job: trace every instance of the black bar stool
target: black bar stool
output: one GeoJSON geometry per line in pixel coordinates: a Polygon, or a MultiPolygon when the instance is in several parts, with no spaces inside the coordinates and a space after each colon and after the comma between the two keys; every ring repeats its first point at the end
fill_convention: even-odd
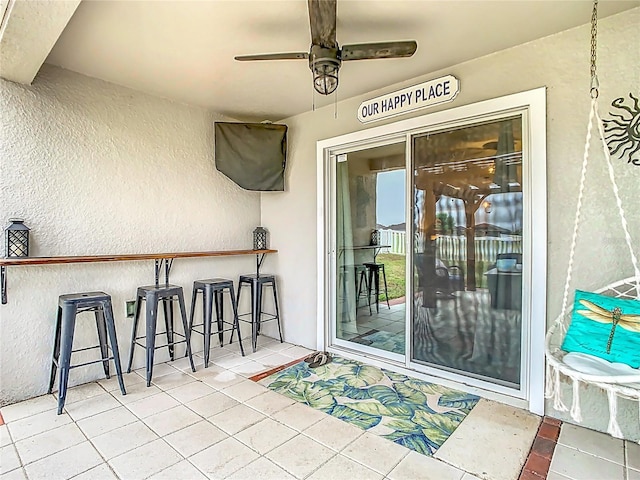
{"type": "Polygon", "coordinates": [[[356,311],[359,306],[359,301],[364,295],[367,300],[367,304],[369,308],[370,315],[372,315],[371,303],[370,298],[370,290],[371,292],[370,284],[367,278],[367,268],[363,265],[354,265],[355,270],[356,294],[356,311]]]}
{"type": "Polygon", "coordinates": [[[114,360],[119,385],[122,394],[126,395],[122,374],[111,300],[111,296],[103,292],[89,292],[63,295],[59,297],[55,336],[48,394],[52,393],[57,368],[60,368],[58,395],[58,414],[61,414],[65,403],[70,369],[95,363],[102,363],[106,378],[110,378],[109,369],[109,360],[114,360]],[[77,313],[95,312],[95,317],[99,341],[99,345],[73,350],[73,341],[77,313]],[[70,365],[72,353],[100,348],[102,358],[76,365],[70,365]],[[107,333],[111,344],[112,356],[109,356],[109,347],[107,339],[107,333]]]}
{"type": "Polygon", "coordinates": [[[372,288],[375,285],[375,299],[376,311],[379,312],[380,277],[380,273],[382,273],[384,284],[384,290],[387,306],[390,308],[389,302],[386,276],[384,264],[370,262],[364,264],[368,272],[368,294],[370,297],[372,288]]]}
{"type": "Polygon", "coordinates": [[[215,278],[213,279],[194,281],[191,306],[189,329],[190,333],[198,333],[204,335],[204,364],[206,369],[208,367],[210,352],[210,341],[212,333],[217,333],[221,348],[224,342],[224,331],[231,331],[233,336],[233,331],[237,330],[239,337],[239,344],[242,356],[244,356],[244,351],[241,340],[237,310],[237,304],[232,280],[221,278],[215,278]],[[198,293],[203,293],[203,323],[195,325],[196,327],[203,326],[203,332],[195,330],[193,322],[196,302],[198,293]],[[228,322],[224,320],[224,314],[223,307],[225,290],[228,290],[233,311],[233,322],[228,322]],[[212,312],[214,300],[215,301],[217,328],[217,332],[212,332],[212,312]],[[230,328],[224,328],[224,324],[231,324],[230,328]]]}
{"type": "Polygon", "coordinates": [[[190,345],[190,338],[182,287],[168,284],[166,285],[157,285],[145,286],[137,288],[136,309],[134,319],[127,372],[131,371],[134,353],[134,349],[136,345],[144,347],[146,351],[146,374],[147,386],[151,385],[155,349],[164,347],[166,345],[155,346],[156,334],[157,318],[158,302],[162,301],[166,329],[167,343],[170,359],[174,361],[174,344],[186,343],[186,353],[189,358],[192,370],[195,371],[190,345]],[[173,302],[176,298],[179,303],[183,326],[184,335],[174,332],[173,327],[173,302]],[[146,336],[136,337],[141,308],[142,301],[146,301],[146,336]],[[184,338],[178,342],[174,341],[174,334],[184,338]],[[145,338],[145,343],[136,342],[145,338]]]}
{"type": "MultiPolygon", "coordinates": [[[[257,342],[257,337],[260,331],[260,325],[262,321],[277,320],[280,339],[281,344],[283,341],[280,320],[279,308],[277,294],[276,279],[274,275],[265,275],[249,274],[239,276],[239,281],[237,298],[238,306],[240,301],[240,296],[242,287],[248,285],[251,289],[251,312],[238,315],[239,320],[246,322],[250,322],[252,326],[252,344],[253,352],[256,352],[257,342]],[[270,285],[273,289],[275,313],[262,312],[263,287],[270,285]],[[245,320],[241,317],[251,316],[251,320],[245,320]],[[266,320],[262,318],[266,316],[266,320]]],[[[233,333],[232,331],[231,342],[233,339],[233,333]]]]}

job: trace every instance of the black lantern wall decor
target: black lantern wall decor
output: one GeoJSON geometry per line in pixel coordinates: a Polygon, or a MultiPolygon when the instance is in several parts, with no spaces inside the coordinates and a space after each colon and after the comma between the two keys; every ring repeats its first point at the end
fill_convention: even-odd
{"type": "Polygon", "coordinates": [[[253,250],[266,250],[268,247],[268,233],[266,229],[260,226],[254,229],[253,234],[253,250]]]}
{"type": "Polygon", "coordinates": [[[379,230],[375,229],[373,231],[372,229],[370,240],[370,245],[379,245],[380,243],[380,234],[379,230]]]}
{"type": "Polygon", "coordinates": [[[24,220],[15,218],[9,220],[9,224],[5,229],[5,255],[7,258],[14,257],[29,257],[29,228],[24,224],[24,220]]]}

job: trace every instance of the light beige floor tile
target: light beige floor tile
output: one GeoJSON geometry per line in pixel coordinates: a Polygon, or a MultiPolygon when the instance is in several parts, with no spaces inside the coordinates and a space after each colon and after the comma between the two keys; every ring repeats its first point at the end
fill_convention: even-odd
{"type": "Polygon", "coordinates": [[[633,469],[640,470],[640,445],[637,443],[629,441],[625,441],[626,455],[627,462],[627,466],[633,469]]]}
{"type": "Polygon", "coordinates": [[[383,475],[368,468],[348,458],[341,455],[337,455],[324,464],[309,477],[310,480],[379,480],[383,478],[383,475]]]}
{"type": "Polygon", "coordinates": [[[103,463],[77,476],[73,477],[73,480],[118,480],[116,475],[113,472],[107,463],[103,463]]]}
{"type": "MultiPolygon", "coordinates": [[[[173,368],[169,362],[165,363],[158,363],[154,364],[152,374],[152,381],[162,376],[170,374],[176,373],[177,369],[173,368]]],[[[134,372],[146,381],[146,366],[138,369],[137,368],[134,372]]],[[[144,349],[137,349],[141,352],[144,352],[144,349]]]]}
{"type": "MultiPolygon", "coordinates": [[[[192,374],[191,364],[188,357],[183,357],[178,359],[171,363],[171,366],[175,369],[182,371],[188,374],[192,374]]],[[[196,355],[192,355],[194,365],[197,371],[202,368],[204,368],[204,359],[196,355]]]]}
{"type": "Polygon", "coordinates": [[[297,432],[271,419],[267,418],[260,422],[242,431],[233,437],[245,444],[262,455],[282,444],[297,435],[297,432]]]}
{"type": "MultiPolygon", "coordinates": [[[[204,364],[196,369],[196,372],[188,372],[189,375],[197,379],[201,380],[205,377],[217,375],[228,371],[222,368],[215,365],[210,362],[209,366],[205,368],[204,364]]],[[[194,357],[194,363],[196,358],[198,358],[200,362],[203,360],[200,357],[194,357]]]]}
{"type": "Polygon", "coordinates": [[[264,348],[279,353],[289,349],[290,348],[295,346],[295,345],[287,343],[287,342],[280,343],[280,341],[279,340],[275,340],[264,345],[264,348]]]}
{"type": "Polygon", "coordinates": [[[245,349],[245,357],[251,360],[256,361],[262,362],[262,358],[272,355],[275,355],[276,353],[270,350],[263,348],[262,349],[258,348],[256,352],[252,352],[251,342],[250,338],[245,344],[245,340],[243,338],[243,345],[245,349]]]}
{"type": "Polygon", "coordinates": [[[557,443],[612,461],[620,464],[624,464],[624,444],[623,440],[617,439],[603,433],[565,423],[563,423],[557,443]]]}
{"type": "Polygon", "coordinates": [[[388,474],[410,451],[410,450],[387,439],[371,433],[366,432],[356,439],[343,450],[342,454],[384,475],[388,474]]]}
{"type": "Polygon", "coordinates": [[[293,404],[274,414],[273,418],[288,426],[297,430],[302,431],[327,417],[327,414],[303,404],[296,402],[293,404]]]}
{"type": "Polygon", "coordinates": [[[576,480],[609,479],[620,479],[624,478],[624,467],[613,462],[561,445],[557,445],[551,462],[550,471],[564,475],[576,480]]]}
{"type": "Polygon", "coordinates": [[[0,474],[0,480],[27,480],[26,474],[23,468],[18,468],[13,470],[12,470],[5,473],[4,468],[0,474]]]}
{"type": "Polygon", "coordinates": [[[348,423],[330,416],[329,416],[303,431],[303,434],[308,436],[332,449],[339,451],[354,441],[364,433],[363,430],[348,423]]]}
{"type": "Polygon", "coordinates": [[[465,473],[463,477],[462,476],[462,480],[481,480],[480,478],[473,475],[469,473],[465,473]]]}
{"type": "Polygon", "coordinates": [[[465,472],[433,458],[413,451],[412,451],[386,476],[392,480],[420,479],[423,480],[461,480],[465,472]]]}
{"type": "Polygon", "coordinates": [[[265,455],[269,459],[288,472],[299,478],[304,478],[314,471],[331,458],[337,454],[328,448],[309,438],[300,434],[265,455]]]}
{"type": "Polygon", "coordinates": [[[228,352],[225,352],[225,356],[219,356],[217,357],[212,354],[209,361],[220,367],[227,369],[229,369],[250,361],[252,361],[247,358],[240,355],[228,352]]]}
{"type": "Polygon", "coordinates": [[[88,418],[82,419],[76,423],[89,439],[137,421],[137,417],[126,408],[119,404],[117,408],[106,411],[88,418]]]}
{"type": "Polygon", "coordinates": [[[203,418],[181,404],[178,406],[145,418],[144,423],[148,425],[155,433],[161,437],[196,423],[203,418]]]}
{"type": "Polygon", "coordinates": [[[183,456],[188,457],[211,446],[212,445],[226,439],[228,435],[208,421],[203,420],[164,437],[164,440],[183,456]]]}
{"type": "Polygon", "coordinates": [[[228,480],[294,480],[294,477],[264,457],[261,457],[236,472],[229,477],[228,480]]]}
{"type": "Polygon", "coordinates": [[[251,408],[241,404],[238,405],[211,417],[208,420],[215,425],[227,433],[233,435],[257,423],[265,418],[264,415],[251,408]]]}
{"type": "MultiPolygon", "coordinates": [[[[100,386],[108,392],[114,392],[113,394],[121,395],[119,383],[117,377],[115,373],[108,379],[103,379],[96,381],[100,386]]],[[[125,390],[128,392],[130,388],[137,384],[144,384],[145,380],[141,377],[133,372],[128,374],[123,371],[123,381],[125,385],[125,390]]]]}
{"type": "Polygon", "coordinates": [[[634,469],[628,468],[627,471],[627,476],[625,480],[640,480],[640,471],[634,469]]]}
{"type": "Polygon", "coordinates": [[[280,353],[285,356],[289,357],[289,361],[306,357],[315,351],[301,346],[296,345],[287,349],[281,350],[280,353]]]}
{"type": "Polygon", "coordinates": [[[179,462],[183,459],[178,453],[162,440],[159,439],[142,446],[109,460],[109,463],[118,477],[128,479],[139,479],[146,478],[167,468],[179,462]]]}
{"type": "Polygon", "coordinates": [[[2,407],[0,410],[4,419],[5,423],[10,423],[19,419],[32,416],[45,411],[53,410],[57,408],[57,400],[51,395],[44,395],[31,399],[2,407]]]}
{"type": "Polygon", "coordinates": [[[252,398],[267,391],[265,387],[249,380],[243,380],[243,381],[222,390],[225,394],[235,399],[240,402],[245,402],[251,398],[252,398]]]}
{"type": "Polygon", "coordinates": [[[142,419],[153,415],[157,413],[162,412],[178,405],[180,403],[172,397],[163,392],[159,393],[159,394],[144,398],[138,401],[125,405],[133,414],[142,419]]]}
{"type": "Polygon", "coordinates": [[[196,379],[186,373],[177,371],[173,373],[153,378],[152,383],[157,386],[162,390],[165,391],[169,390],[189,384],[196,381],[196,379]]]}
{"type": "Polygon", "coordinates": [[[481,399],[455,431],[436,452],[434,457],[463,470],[476,475],[482,474],[493,480],[512,480],[517,479],[536,435],[541,418],[520,409],[485,399],[481,399]]]}
{"type": "Polygon", "coordinates": [[[12,441],[6,424],[2,424],[4,425],[0,425],[0,447],[3,447],[11,443],[12,443],[12,441]]]}
{"type": "Polygon", "coordinates": [[[155,395],[162,391],[154,385],[147,387],[144,381],[140,383],[134,383],[131,387],[127,387],[127,394],[123,396],[117,391],[113,391],[112,394],[121,404],[125,405],[139,401],[150,396],[155,395]]]}
{"type": "MultiPolygon", "coordinates": [[[[105,394],[106,392],[97,382],[92,382],[72,387],[67,389],[67,393],[65,401],[65,406],[70,405],[70,404],[96,396],[105,394]]],[[[53,396],[57,399],[57,391],[55,391],[53,396]]]]}
{"type": "MultiPolygon", "coordinates": [[[[546,480],[572,480],[571,478],[560,474],[555,472],[549,471],[546,480]]],[[[467,480],[464,477],[463,480],[467,480]]]]}
{"type": "Polygon", "coordinates": [[[233,438],[228,438],[196,454],[189,459],[196,467],[210,478],[224,478],[247,465],[257,458],[258,454],[253,451],[249,448],[233,438]]]}
{"type": "Polygon", "coordinates": [[[92,441],[98,451],[107,459],[115,457],[152,441],[158,438],[156,434],[147,426],[138,420],[137,422],[119,428],[99,436],[95,437],[92,441]]]}
{"type": "Polygon", "coordinates": [[[180,479],[189,480],[207,480],[207,477],[195,467],[187,460],[184,460],[151,476],[149,480],[176,480],[180,479]]]}
{"type": "Polygon", "coordinates": [[[217,389],[222,390],[239,383],[247,381],[243,376],[231,371],[220,369],[214,366],[210,366],[208,370],[212,369],[221,370],[213,374],[201,374],[204,376],[199,377],[204,383],[217,389]]]}
{"type": "Polygon", "coordinates": [[[61,415],[57,415],[57,410],[50,410],[43,412],[9,423],[8,427],[14,442],[27,438],[72,422],[71,416],[63,412],[61,415]]]}
{"type": "Polygon", "coordinates": [[[20,459],[17,453],[14,445],[9,445],[0,448],[0,464],[2,472],[8,472],[17,468],[21,467],[20,459]]]}
{"type": "Polygon", "coordinates": [[[269,351],[269,355],[265,356],[259,360],[262,363],[268,368],[281,366],[286,364],[292,361],[293,359],[282,354],[269,351]]]}
{"type": "Polygon", "coordinates": [[[288,397],[269,390],[268,390],[263,393],[246,401],[245,404],[267,415],[271,416],[296,402],[288,397]]]}
{"type": "Polygon", "coordinates": [[[216,389],[199,381],[194,381],[194,382],[183,385],[179,387],[168,390],[166,392],[181,403],[184,404],[196,399],[215,393],[216,389]]]}
{"type": "Polygon", "coordinates": [[[30,480],[48,479],[57,480],[69,478],[87,471],[103,462],[102,458],[89,442],[84,442],[33,463],[24,467],[30,480]]]}
{"type": "Polygon", "coordinates": [[[76,422],[82,419],[119,407],[121,405],[110,393],[104,393],[104,394],[92,397],[73,403],[69,405],[65,404],[65,410],[76,422]]]}
{"type": "Polygon", "coordinates": [[[269,367],[263,364],[258,361],[249,360],[249,361],[237,366],[230,368],[230,371],[232,371],[247,378],[262,372],[269,369],[269,367]]]}
{"type": "Polygon", "coordinates": [[[87,439],[75,424],[71,423],[42,433],[17,442],[15,445],[22,460],[25,465],[70,447],[81,443],[87,439]]]}
{"type": "Polygon", "coordinates": [[[186,406],[201,416],[207,418],[222,412],[239,404],[237,401],[221,392],[217,392],[186,403],[186,406]]]}

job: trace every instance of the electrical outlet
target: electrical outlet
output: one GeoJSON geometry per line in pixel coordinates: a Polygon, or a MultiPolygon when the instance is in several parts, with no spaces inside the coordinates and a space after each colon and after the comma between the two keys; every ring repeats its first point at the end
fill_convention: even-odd
{"type": "Polygon", "coordinates": [[[135,313],[135,301],[126,301],[125,306],[126,304],[126,317],[134,317],[135,313]]]}

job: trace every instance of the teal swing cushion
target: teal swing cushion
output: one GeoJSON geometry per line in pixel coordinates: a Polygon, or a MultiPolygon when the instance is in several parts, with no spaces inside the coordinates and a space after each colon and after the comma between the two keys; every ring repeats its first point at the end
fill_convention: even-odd
{"type": "Polygon", "coordinates": [[[629,299],[621,299],[594,293],[576,290],[572,318],[561,348],[567,352],[579,352],[595,356],[611,362],[623,363],[635,368],[640,368],[640,301],[629,299]]]}

